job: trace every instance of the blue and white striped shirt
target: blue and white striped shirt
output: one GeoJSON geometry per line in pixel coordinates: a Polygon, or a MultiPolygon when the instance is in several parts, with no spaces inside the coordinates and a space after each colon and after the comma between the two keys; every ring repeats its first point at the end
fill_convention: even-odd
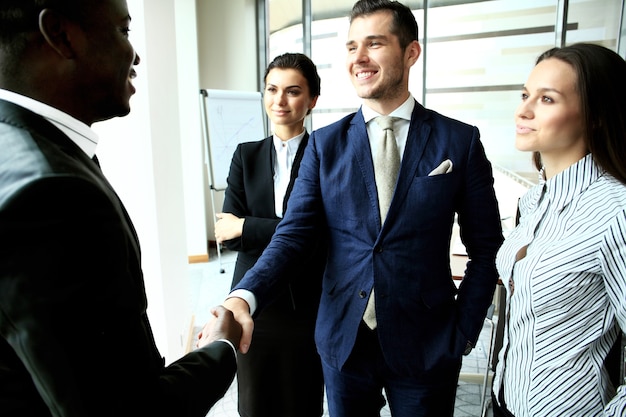
{"type": "Polygon", "coordinates": [[[507,289],[506,328],[493,387],[497,397],[502,386],[507,407],[516,417],[626,416],[626,387],[622,385],[617,395],[603,366],[604,360],[619,332],[618,325],[626,330],[626,186],[601,169],[589,154],[566,170],[530,189],[520,200],[520,223],[505,241],[497,256],[498,272],[507,289]]]}

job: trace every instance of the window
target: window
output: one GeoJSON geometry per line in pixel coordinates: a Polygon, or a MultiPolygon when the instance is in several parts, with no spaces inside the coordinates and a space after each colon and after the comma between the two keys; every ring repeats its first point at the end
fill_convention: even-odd
{"type": "MultiPolygon", "coordinates": [[[[495,165],[535,180],[536,175],[528,154],[515,150],[513,117],[520,99],[520,90],[540,53],[561,42],[560,34],[564,32],[566,43],[585,42],[597,43],[617,51],[626,49],[618,40],[624,38],[622,0],[526,0],[457,1],[451,0],[405,1],[413,11],[419,24],[422,55],[411,71],[409,87],[414,97],[427,107],[446,115],[478,126],[488,156],[495,165]]],[[[309,50],[322,79],[322,92],[312,116],[312,129],[322,127],[358,109],[360,102],[349,81],[345,67],[345,43],[349,27],[348,16],[354,0],[303,0],[308,3],[285,0],[269,0],[269,59],[282,52],[301,52],[309,50]],[[310,27],[310,45],[303,45],[304,27],[310,27]]]]}

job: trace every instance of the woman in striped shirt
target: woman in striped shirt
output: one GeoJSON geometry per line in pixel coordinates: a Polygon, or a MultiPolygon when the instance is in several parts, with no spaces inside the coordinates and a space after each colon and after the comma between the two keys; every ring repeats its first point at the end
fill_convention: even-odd
{"type": "Polygon", "coordinates": [[[551,49],[540,56],[522,92],[522,101],[515,114],[517,149],[531,152],[540,175],[539,183],[520,199],[520,223],[505,241],[497,256],[497,268],[507,289],[506,328],[493,386],[494,400],[494,416],[581,417],[626,415],[626,386],[614,387],[604,365],[607,355],[626,323],[626,62],[617,54],[607,48],[590,44],[575,44],[567,47],[551,49]]]}

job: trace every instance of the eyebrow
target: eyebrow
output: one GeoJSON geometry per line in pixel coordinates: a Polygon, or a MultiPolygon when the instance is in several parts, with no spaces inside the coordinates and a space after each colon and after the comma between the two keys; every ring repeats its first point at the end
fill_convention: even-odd
{"type": "MultiPolygon", "coordinates": [[[[388,36],[384,35],[370,35],[366,37],[365,40],[388,40],[388,36]]],[[[356,41],[354,40],[349,40],[346,42],[346,46],[356,43],[356,41]]]]}
{"type": "MultiPolygon", "coordinates": [[[[548,92],[552,93],[556,93],[560,95],[562,95],[564,94],[560,91],[554,88],[544,87],[542,87],[535,90],[541,93],[545,93],[548,92]]],[[[523,86],[523,90],[528,91],[530,90],[526,87],[528,86],[523,86]]]]}
{"type": "MultiPolygon", "coordinates": [[[[298,85],[292,85],[284,87],[284,89],[288,89],[295,88],[302,89],[302,86],[298,85]]],[[[269,83],[265,86],[267,87],[271,86],[274,87],[278,87],[277,85],[270,83],[269,83]]]]}

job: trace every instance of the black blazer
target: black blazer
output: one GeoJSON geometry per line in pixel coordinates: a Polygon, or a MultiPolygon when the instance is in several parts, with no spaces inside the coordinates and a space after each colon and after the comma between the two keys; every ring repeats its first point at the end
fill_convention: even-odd
{"type": "MultiPolygon", "coordinates": [[[[224,242],[227,248],[239,252],[233,276],[233,287],[239,282],[248,269],[252,267],[270,241],[277,226],[281,220],[275,215],[274,179],[274,166],[275,152],[272,135],[262,140],[239,144],[234,152],[227,181],[228,186],[225,192],[223,211],[245,218],[242,237],[224,242]]],[[[315,319],[321,291],[321,278],[324,269],[326,256],[326,246],[321,235],[309,241],[309,251],[292,267],[282,277],[288,285],[282,287],[274,296],[274,302],[264,310],[269,313],[271,311],[278,315],[291,314],[289,317],[315,319]]],[[[297,151],[292,167],[290,180],[283,203],[283,212],[287,211],[289,198],[298,173],[304,150],[310,136],[306,133],[297,151]]]]}
{"type": "Polygon", "coordinates": [[[141,267],[139,243],[132,224],[122,204],[96,164],[64,134],[42,117],[16,105],[0,100],[0,414],[5,417],[14,416],[205,416],[208,410],[227,390],[236,372],[236,362],[232,350],[226,343],[218,342],[192,352],[166,367],[156,347],[146,312],[147,303],[141,267]]]}

